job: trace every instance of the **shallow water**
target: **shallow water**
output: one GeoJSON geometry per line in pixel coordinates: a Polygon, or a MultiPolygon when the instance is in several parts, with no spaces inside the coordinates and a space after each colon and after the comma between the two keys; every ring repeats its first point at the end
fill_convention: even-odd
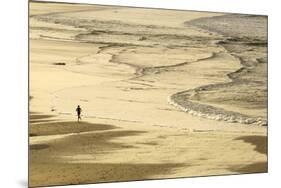
{"type": "Polygon", "coordinates": [[[267,125],[267,17],[263,16],[243,15],[230,14],[228,15],[206,18],[202,18],[185,23],[188,25],[190,24],[209,31],[219,33],[223,35],[225,39],[218,42],[218,44],[224,47],[228,52],[228,53],[237,58],[242,66],[240,69],[227,75],[232,80],[227,83],[202,86],[193,90],[186,91],[172,97],[176,103],[186,110],[198,115],[213,119],[224,120],[235,122],[247,123],[252,124],[267,125]],[[192,100],[193,102],[186,103],[188,100],[192,100]],[[204,105],[204,102],[205,102],[212,105],[204,105]],[[201,104],[195,102],[197,101],[201,104]]]}

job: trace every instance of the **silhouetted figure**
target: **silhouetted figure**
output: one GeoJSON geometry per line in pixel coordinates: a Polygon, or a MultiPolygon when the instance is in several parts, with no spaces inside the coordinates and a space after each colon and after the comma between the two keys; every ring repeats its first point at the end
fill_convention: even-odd
{"type": "Polygon", "coordinates": [[[77,114],[78,118],[78,123],[80,119],[81,121],[82,119],[81,118],[81,114],[82,110],[80,106],[78,105],[76,109],[77,114]]]}

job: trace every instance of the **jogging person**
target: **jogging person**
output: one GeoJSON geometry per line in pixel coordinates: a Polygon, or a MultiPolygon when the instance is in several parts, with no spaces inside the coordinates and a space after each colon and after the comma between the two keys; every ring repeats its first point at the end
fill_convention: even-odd
{"type": "Polygon", "coordinates": [[[81,114],[82,110],[79,104],[76,109],[77,114],[78,118],[78,123],[80,119],[81,121],[82,119],[81,118],[81,114]]]}

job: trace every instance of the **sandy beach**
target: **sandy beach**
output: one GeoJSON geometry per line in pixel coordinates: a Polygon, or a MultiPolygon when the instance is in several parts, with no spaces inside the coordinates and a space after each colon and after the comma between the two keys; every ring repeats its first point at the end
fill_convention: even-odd
{"type": "Polygon", "coordinates": [[[30,46],[30,71],[29,160],[29,187],[78,184],[154,179],[267,172],[267,37],[266,18],[259,16],[239,15],[204,12],[133,8],[112,6],[30,2],[29,42],[30,46]],[[82,121],[78,123],[75,110],[78,104],[82,107],[82,121]]]}

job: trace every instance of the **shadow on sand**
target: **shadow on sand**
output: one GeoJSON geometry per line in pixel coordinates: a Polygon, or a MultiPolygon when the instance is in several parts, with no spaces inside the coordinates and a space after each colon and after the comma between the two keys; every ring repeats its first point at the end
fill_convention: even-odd
{"type": "Polygon", "coordinates": [[[267,136],[243,136],[236,139],[237,140],[243,140],[244,142],[252,144],[256,146],[255,150],[260,153],[268,155],[267,154],[267,147],[268,143],[267,140],[267,136]]]}
{"type": "Polygon", "coordinates": [[[109,163],[79,163],[81,164],[73,163],[53,163],[49,164],[42,164],[40,167],[40,173],[35,173],[35,171],[39,171],[39,169],[35,170],[35,168],[31,167],[30,187],[39,186],[64,185],[82,184],[86,184],[93,183],[126,181],[141,180],[150,179],[155,175],[159,174],[164,175],[170,173],[170,170],[176,168],[184,167],[184,164],[145,164],[109,163]]]}
{"type": "Polygon", "coordinates": [[[30,120],[29,128],[29,136],[42,136],[55,135],[59,135],[77,133],[96,131],[108,130],[117,128],[118,127],[106,124],[94,124],[86,122],[80,121],[82,122],[70,121],[62,122],[55,119],[49,119],[55,116],[49,115],[45,115],[34,112],[31,112],[29,116],[30,120]]]}
{"type": "MultiPolygon", "coordinates": [[[[30,123],[30,136],[37,137],[43,136],[56,137],[55,135],[66,135],[52,141],[46,142],[42,144],[34,144],[30,145],[30,154],[29,159],[30,169],[29,174],[30,180],[29,184],[31,187],[40,186],[62,185],[81,184],[104,182],[141,180],[148,179],[157,175],[165,175],[175,168],[185,167],[185,164],[149,164],[134,164],[126,163],[126,160],[120,160],[124,162],[105,163],[96,161],[97,156],[109,158],[113,153],[123,149],[130,155],[130,149],[137,147],[124,142],[117,142],[111,140],[122,137],[135,136],[147,133],[143,131],[123,130],[113,125],[99,124],[94,124],[86,122],[47,122],[43,121],[39,124],[30,123]]],[[[35,114],[38,116],[31,116],[39,120],[39,114],[35,114]]],[[[40,115],[42,117],[46,120],[47,116],[40,115]]]]}
{"type": "Polygon", "coordinates": [[[46,120],[43,120],[42,123],[38,124],[30,124],[30,129],[29,134],[32,135],[40,136],[55,135],[69,134],[74,133],[78,133],[94,131],[98,131],[116,129],[117,127],[111,125],[103,124],[94,124],[86,122],[77,122],[73,121],[61,122],[46,122],[46,120]]]}
{"type": "MultiPolygon", "coordinates": [[[[243,140],[244,142],[252,144],[256,146],[255,149],[255,151],[259,152],[259,153],[267,155],[267,144],[268,146],[267,137],[265,136],[243,136],[236,139],[237,140],[243,140]]],[[[268,165],[267,161],[265,162],[259,162],[246,165],[241,167],[242,166],[239,166],[231,167],[231,171],[242,173],[263,173],[268,172],[268,165]]]]}

